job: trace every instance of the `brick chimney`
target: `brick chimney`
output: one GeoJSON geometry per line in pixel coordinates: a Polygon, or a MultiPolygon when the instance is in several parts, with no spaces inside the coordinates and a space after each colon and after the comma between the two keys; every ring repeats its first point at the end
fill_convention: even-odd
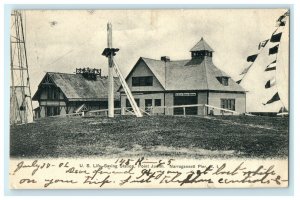
{"type": "Polygon", "coordinates": [[[168,62],[170,62],[170,57],[168,56],[162,56],[161,59],[161,61],[168,62]]]}

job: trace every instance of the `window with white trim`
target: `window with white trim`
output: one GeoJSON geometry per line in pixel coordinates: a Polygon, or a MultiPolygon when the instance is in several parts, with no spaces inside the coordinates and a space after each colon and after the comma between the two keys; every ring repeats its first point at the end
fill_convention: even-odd
{"type": "Polygon", "coordinates": [[[235,99],[221,99],[221,108],[222,108],[235,111],[235,99]]]}

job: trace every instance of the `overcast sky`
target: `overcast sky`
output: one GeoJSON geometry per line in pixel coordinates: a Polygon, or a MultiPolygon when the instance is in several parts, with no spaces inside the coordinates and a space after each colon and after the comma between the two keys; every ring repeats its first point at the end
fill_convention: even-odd
{"type": "Polygon", "coordinates": [[[107,43],[106,23],[111,21],[113,28],[113,46],[120,49],[116,58],[125,77],[140,57],[147,57],[159,60],[162,55],[170,56],[171,60],[190,59],[190,54],[189,50],[203,37],[206,41],[215,51],[213,58],[215,65],[236,79],[243,69],[247,66],[246,57],[257,52],[257,46],[259,42],[269,38],[275,29],[275,20],[286,11],[281,9],[258,9],[254,10],[240,9],[230,10],[201,9],[197,10],[130,10],[60,11],[26,11],[26,40],[29,68],[31,78],[32,96],[36,91],[39,83],[47,71],[55,72],[74,73],[76,68],[83,67],[101,68],[104,75],[107,75],[107,59],[101,55],[107,43]]]}

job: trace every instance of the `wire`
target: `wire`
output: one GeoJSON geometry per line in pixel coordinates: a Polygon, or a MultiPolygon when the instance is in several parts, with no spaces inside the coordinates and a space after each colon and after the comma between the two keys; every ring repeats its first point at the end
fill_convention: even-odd
{"type": "MultiPolygon", "coordinates": [[[[68,52],[61,56],[56,59],[50,63],[45,65],[44,67],[46,67],[53,64],[57,62],[67,55],[73,52],[75,52],[74,49],[74,48],[68,51],[68,52]]],[[[83,42],[78,45],[80,46],[89,42],[92,38],[91,37],[89,38],[83,42]]],[[[81,52],[82,50],[82,49],[78,51],[76,52],[81,52]]]]}
{"type": "Polygon", "coordinates": [[[45,66],[45,67],[53,64],[57,62],[67,55],[71,53],[72,51],[73,53],[73,49],[69,51],[63,55],[59,57],[52,62],[46,65],[45,66]]]}

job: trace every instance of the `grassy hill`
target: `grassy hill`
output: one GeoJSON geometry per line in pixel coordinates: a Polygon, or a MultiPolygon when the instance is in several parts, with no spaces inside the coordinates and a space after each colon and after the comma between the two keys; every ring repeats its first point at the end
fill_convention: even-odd
{"type": "Polygon", "coordinates": [[[11,126],[11,147],[10,152],[12,157],[62,157],[111,156],[143,155],[199,157],[287,157],[288,153],[288,118],[274,117],[227,116],[202,117],[198,116],[183,117],[173,116],[149,116],[141,118],[136,118],[132,116],[119,116],[112,119],[104,117],[87,118],[75,117],[58,117],[44,118],[30,124],[11,126]]]}

